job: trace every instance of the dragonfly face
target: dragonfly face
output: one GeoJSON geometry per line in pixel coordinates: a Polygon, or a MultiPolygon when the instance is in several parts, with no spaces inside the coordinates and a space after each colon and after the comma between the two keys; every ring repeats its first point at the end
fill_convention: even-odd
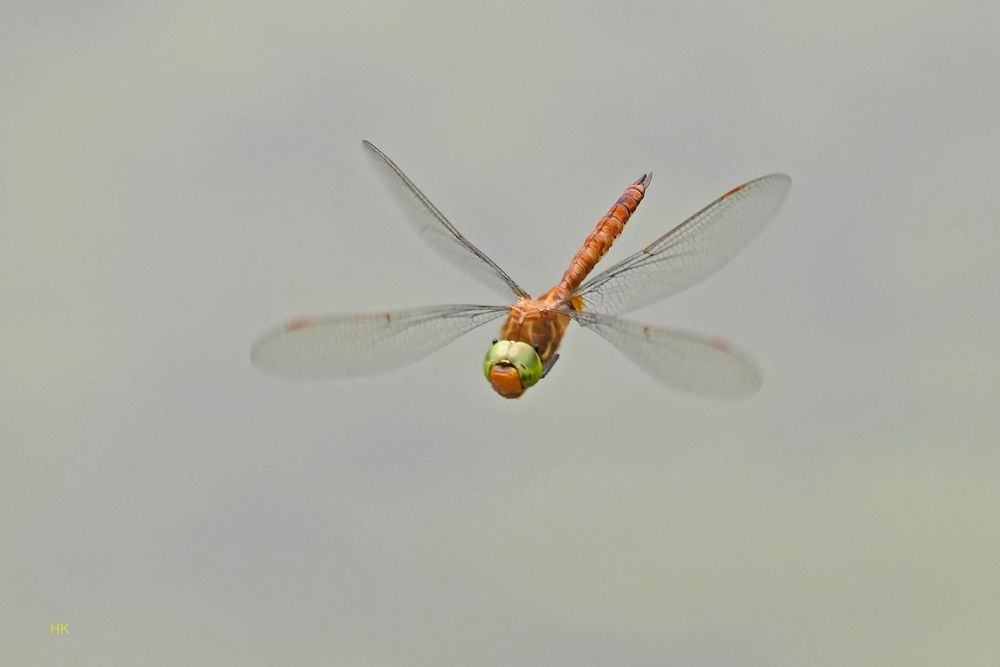
{"type": "Polygon", "coordinates": [[[482,361],[484,374],[499,395],[515,399],[540,380],[558,359],[557,349],[571,321],[604,338],[655,379],[674,388],[710,396],[746,396],[758,390],[762,379],[753,364],[729,345],[720,344],[718,339],[635,322],[617,317],[686,289],[715,272],[742,250],[768,222],[787,195],[792,180],[781,173],[764,176],[733,189],[639,251],[594,276],[589,275],[621,233],[651,184],[647,174],[627,188],[590,234],[557,285],[536,301],[491,259],[469,241],[385,154],[366,141],[364,145],[376,172],[426,243],[469,275],[505,295],[505,305],[456,304],[349,315],[297,318],[269,333],[252,347],[253,363],[268,372],[294,378],[343,378],[385,372],[422,358],[476,327],[506,317],[499,336],[482,361]]]}
{"type": "Polygon", "coordinates": [[[496,392],[506,398],[517,398],[537,382],[543,376],[543,365],[537,351],[525,342],[505,340],[496,341],[488,351],[484,360],[484,374],[496,392]]]}

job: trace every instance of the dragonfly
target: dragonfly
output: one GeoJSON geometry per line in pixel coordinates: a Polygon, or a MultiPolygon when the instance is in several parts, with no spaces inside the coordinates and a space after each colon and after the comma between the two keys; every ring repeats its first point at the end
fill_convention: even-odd
{"type": "Polygon", "coordinates": [[[772,218],[788,194],[792,180],[785,174],[773,174],[752,180],[729,191],[639,251],[591,277],[590,273],[619,237],[642,200],[652,179],[647,173],[630,185],[601,219],[571,261],[558,284],[535,299],[455,227],[394,161],[369,141],[362,144],[376,171],[423,241],[474,279],[504,295],[507,305],[452,304],[365,313],[293,318],[263,336],[251,349],[255,366],[274,375],[302,379],[336,379],[377,374],[416,362],[468,332],[500,318],[506,318],[483,361],[483,371],[492,388],[503,398],[518,398],[548,374],[559,357],[559,347],[572,321],[604,338],[658,382],[675,389],[706,396],[733,397],[753,395],[762,384],[761,374],[748,357],[721,339],[636,322],[619,316],[680,292],[715,272],[749,244],[772,218]]]}

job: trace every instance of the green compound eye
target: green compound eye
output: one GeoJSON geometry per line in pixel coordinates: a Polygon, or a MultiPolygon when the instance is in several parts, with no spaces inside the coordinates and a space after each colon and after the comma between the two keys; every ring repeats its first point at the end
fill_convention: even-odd
{"type": "Polygon", "coordinates": [[[489,380],[492,368],[499,363],[513,366],[517,371],[524,389],[533,385],[542,377],[543,369],[541,360],[537,352],[529,345],[523,342],[502,340],[494,343],[487,353],[484,362],[484,374],[489,380]]]}

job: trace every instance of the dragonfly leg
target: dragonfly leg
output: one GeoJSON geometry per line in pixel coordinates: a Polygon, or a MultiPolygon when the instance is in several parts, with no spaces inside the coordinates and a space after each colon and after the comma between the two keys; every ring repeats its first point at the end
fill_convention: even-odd
{"type": "Polygon", "coordinates": [[[551,359],[543,370],[542,378],[546,377],[549,372],[555,364],[559,357],[559,353],[556,353],[551,359]]]}

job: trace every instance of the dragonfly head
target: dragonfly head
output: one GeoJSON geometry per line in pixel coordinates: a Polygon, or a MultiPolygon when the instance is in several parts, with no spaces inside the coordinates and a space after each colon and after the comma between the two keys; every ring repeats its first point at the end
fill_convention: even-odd
{"type": "Polygon", "coordinates": [[[538,381],[543,375],[543,366],[537,351],[525,342],[501,340],[495,341],[484,359],[484,374],[497,393],[506,398],[517,398],[538,381]]]}

